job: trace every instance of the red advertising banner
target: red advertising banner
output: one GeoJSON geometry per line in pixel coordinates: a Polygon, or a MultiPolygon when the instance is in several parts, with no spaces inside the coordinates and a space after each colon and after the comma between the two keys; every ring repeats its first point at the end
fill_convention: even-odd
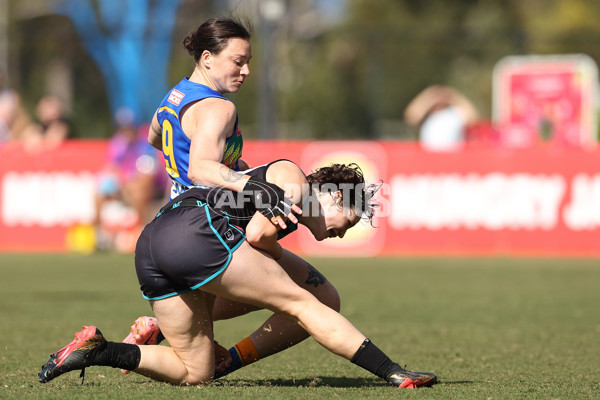
{"type": "MultiPolygon", "coordinates": [[[[372,225],[364,221],[349,231],[344,239],[331,239],[318,242],[303,228],[284,239],[283,246],[305,255],[369,257],[380,255],[489,255],[600,256],[600,169],[598,162],[600,151],[551,146],[537,146],[525,149],[472,148],[453,153],[429,153],[412,143],[375,141],[326,141],[304,142],[246,141],[244,150],[245,158],[253,167],[283,157],[297,163],[308,173],[320,166],[334,162],[357,163],[362,168],[368,183],[382,183],[377,200],[381,207],[372,225]]],[[[71,226],[93,222],[95,209],[96,175],[104,165],[106,145],[103,141],[70,141],[58,149],[40,154],[29,154],[17,146],[0,147],[0,251],[68,251],[67,234],[71,226]]]]}
{"type": "Polygon", "coordinates": [[[446,154],[420,153],[409,147],[394,145],[387,148],[403,165],[387,172],[390,186],[389,201],[390,210],[387,225],[386,253],[428,254],[433,253],[451,254],[560,255],[600,255],[597,239],[600,226],[600,175],[597,161],[598,152],[538,147],[525,150],[498,150],[474,149],[462,153],[446,154]]]}
{"type": "Polygon", "coordinates": [[[95,216],[96,174],[106,165],[107,141],[67,141],[58,148],[41,152],[26,151],[20,144],[11,144],[0,147],[0,251],[64,251],[66,247],[66,234],[69,228],[76,224],[90,224],[95,216]]]}
{"type": "Polygon", "coordinates": [[[349,232],[345,238],[315,242],[305,229],[285,239],[288,248],[310,255],[355,256],[394,255],[517,255],[600,256],[598,237],[600,230],[600,181],[599,150],[589,151],[573,148],[540,145],[525,149],[472,148],[452,153],[433,153],[422,150],[418,145],[404,142],[361,141],[249,143],[244,152],[252,156],[247,160],[256,165],[271,160],[274,153],[296,161],[307,172],[330,162],[357,162],[362,168],[369,183],[383,182],[378,200],[382,206],[373,227],[363,222],[349,232]]]}

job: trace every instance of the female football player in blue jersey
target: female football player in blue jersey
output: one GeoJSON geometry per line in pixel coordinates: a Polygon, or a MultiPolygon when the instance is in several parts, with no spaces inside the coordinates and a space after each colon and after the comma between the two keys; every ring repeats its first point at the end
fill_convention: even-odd
{"type": "Polygon", "coordinates": [[[155,147],[163,152],[167,171],[173,182],[171,198],[196,185],[226,187],[238,191],[242,189],[237,182],[232,182],[222,175],[223,164],[230,170],[237,171],[248,168],[246,163],[240,160],[243,143],[235,105],[223,95],[227,93],[237,93],[250,73],[249,64],[252,57],[250,41],[251,34],[240,22],[229,18],[213,18],[203,24],[184,39],[184,46],[193,57],[195,68],[190,76],[183,79],[167,93],[153,117],[148,140],[155,147]]]}
{"type": "MultiPolygon", "coordinates": [[[[236,19],[220,17],[210,19],[188,34],[182,43],[194,60],[194,70],[190,76],[181,80],[164,98],[153,117],[148,139],[152,145],[163,152],[167,171],[173,182],[171,194],[172,198],[194,186],[206,186],[223,187],[239,192],[243,189],[241,182],[228,179],[235,171],[244,170],[249,166],[240,158],[242,150],[242,135],[238,125],[238,117],[235,105],[222,95],[238,92],[250,73],[249,64],[252,57],[249,29],[236,19]]],[[[278,315],[274,315],[262,326],[269,326],[270,330],[259,328],[253,333],[219,355],[222,359],[218,369],[220,376],[294,345],[307,338],[308,334],[299,326],[278,315]]],[[[284,249],[279,263],[293,280],[302,287],[308,290],[322,302],[336,311],[340,311],[340,299],[336,289],[318,270],[300,257],[284,249]]],[[[140,317],[135,321],[125,342],[139,344],[155,344],[159,338],[154,317],[140,317]]],[[[215,320],[228,319],[254,311],[257,307],[217,298],[214,311],[215,320]]],[[[280,218],[274,221],[285,229],[285,221],[280,218]]],[[[295,215],[289,214],[290,220],[295,223],[295,215]]]]}
{"type": "Polygon", "coordinates": [[[411,388],[433,385],[438,380],[434,374],[408,371],[395,363],[341,315],[294,282],[276,260],[282,257],[283,250],[277,241],[280,237],[293,232],[296,224],[290,221],[285,229],[271,221],[275,215],[285,220],[289,210],[298,215],[297,221],[306,227],[317,240],[343,236],[362,219],[372,220],[374,204],[371,199],[378,186],[365,185],[362,173],[356,164],[324,167],[307,176],[292,161],[280,160],[251,170],[245,174],[233,173],[228,179],[242,184],[241,194],[222,188],[194,187],[178,196],[161,209],[156,218],[146,226],[137,243],[135,261],[138,278],[143,295],[150,303],[162,333],[170,346],[151,346],[107,341],[96,326],[85,326],[68,345],[52,355],[38,375],[42,384],[72,370],[83,370],[91,366],[108,366],[130,370],[153,379],[179,385],[198,385],[212,382],[215,372],[213,317],[214,303],[217,297],[268,309],[300,326],[325,348],[382,378],[396,387],[411,388]]]}

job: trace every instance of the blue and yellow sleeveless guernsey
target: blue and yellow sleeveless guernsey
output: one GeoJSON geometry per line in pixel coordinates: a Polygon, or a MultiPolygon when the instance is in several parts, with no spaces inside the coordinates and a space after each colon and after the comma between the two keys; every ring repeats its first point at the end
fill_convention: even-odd
{"type": "MultiPolygon", "coordinates": [[[[183,131],[180,122],[180,112],[188,104],[209,97],[219,98],[229,101],[218,92],[204,85],[192,82],[185,78],[169,91],[162,101],[157,113],[158,121],[162,128],[162,147],[166,170],[173,182],[170,198],[173,198],[195,185],[188,177],[189,163],[190,140],[183,131]]],[[[236,122],[231,136],[227,139],[221,163],[234,170],[239,170],[238,161],[242,153],[243,141],[241,132],[238,126],[238,119],[236,115],[236,122]]]]}

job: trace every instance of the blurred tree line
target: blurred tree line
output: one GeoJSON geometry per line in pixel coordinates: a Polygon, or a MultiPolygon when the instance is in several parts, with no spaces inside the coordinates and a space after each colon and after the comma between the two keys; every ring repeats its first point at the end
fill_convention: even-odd
{"type": "MultiPolygon", "coordinates": [[[[178,10],[170,52],[167,82],[170,86],[191,73],[194,61],[180,45],[187,32],[212,15],[225,13],[233,8],[237,14],[247,15],[254,23],[252,74],[242,90],[232,98],[237,105],[243,131],[246,137],[264,137],[264,106],[275,118],[274,135],[279,138],[296,139],[325,138],[362,138],[415,139],[417,134],[403,123],[402,116],[405,107],[418,92],[433,83],[454,86],[473,101],[483,116],[491,117],[493,67],[503,56],[523,54],[586,54],[600,64],[600,25],[595,22],[600,12],[600,1],[593,0],[455,0],[446,2],[435,0],[347,0],[344,15],[333,20],[322,18],[315,4],[318,0],[283,0],[284,14],[265,29],[265,20],[260,15],[261,0],[239,2],[211,0],[183,0],[178,10]],[[269,102],[258,101],[262,96],[269,96],[269,102]]],[[[100,69],[84,47],[70,18],[54,13],[56,1],[0,0],[8,4],[8,56],[6,65],[10,86],[20,92],[28,109],[32,112],[38,98],[49,91],[58,92],[69,103],[74,130],[79,137],[108,137],[112,132],[112,112],[100,69]]]]}

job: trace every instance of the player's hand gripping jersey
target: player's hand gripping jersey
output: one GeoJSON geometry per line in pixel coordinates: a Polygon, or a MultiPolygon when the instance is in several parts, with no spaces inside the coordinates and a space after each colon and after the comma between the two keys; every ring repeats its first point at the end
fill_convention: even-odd
{"type": "MultiPolygon", "coordinates": [[[[168,93],[162,101],[157,113],[157,117],[162,129],[162,149],[165,161],[166,170],[173,182],[171,193],[171,199],[195,185],[188,177],[189,163],[190,140],[183,131],[180,122],[180,112],[186,105],[202,99],[212,97],[219,98],[229,101],[218,92],[204,85],[192,82],[185,78],[172,89],[168,93]]],[[[236,115],[236,122],[232,133],[226,142],[225,149],[221,163],[231,169],[239,171],[238,161],[242,153],[243,142],[241,132],[238,127],[238,120],[236,115]]]]}

